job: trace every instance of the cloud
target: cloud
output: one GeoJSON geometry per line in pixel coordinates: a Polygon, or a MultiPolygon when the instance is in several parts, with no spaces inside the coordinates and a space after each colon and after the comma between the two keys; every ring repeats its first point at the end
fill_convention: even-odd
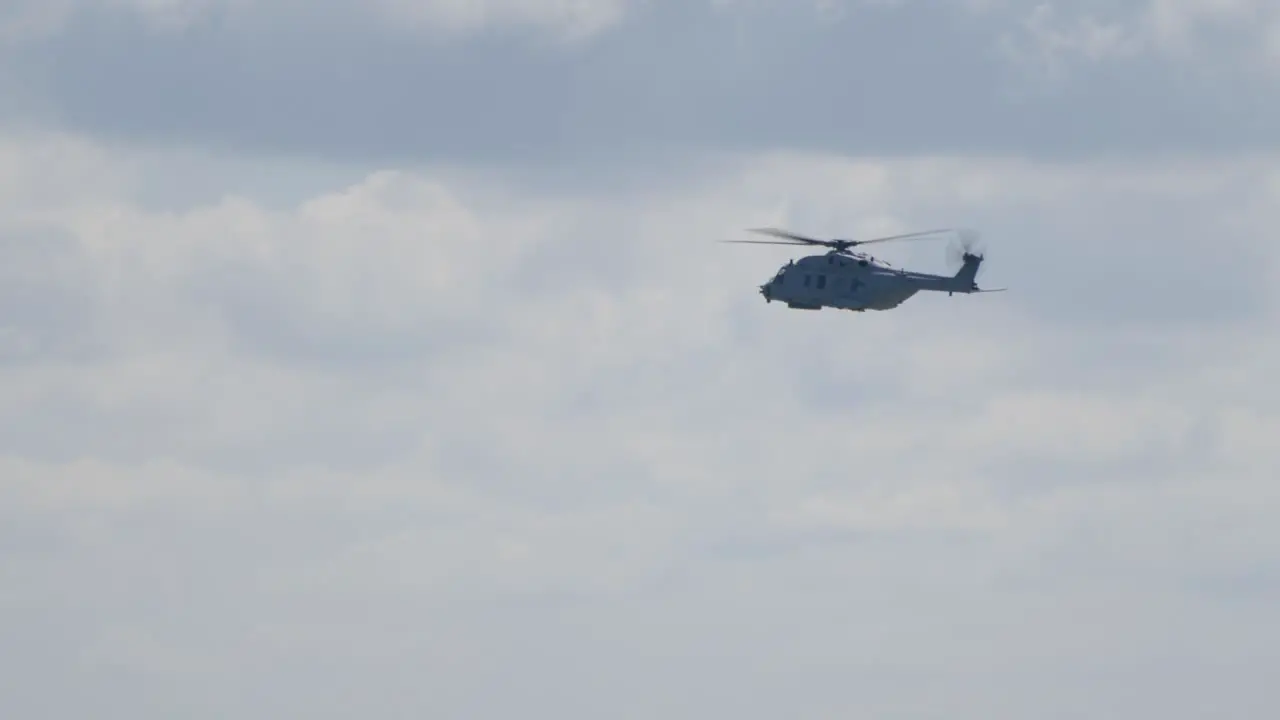
{"type": "Polygon", "coordinates": [[[1230,71],[1274,68],[1267,41],[1280,25],[1280,15],[1270,3],[1253,0],[1146,0],[1132,3],[1022,3],[1024,15],[1022,32],[1007,34],[1001,45],[1015,62],[1056,75],[1075,69],[1080,60],[1091,65],[1102,62],[1133,61],[1154,57],[1175,61],[1188,72],[1221,64],[1229,65],[1230,71]]]}
{"type": "Polygon", "coordinates": [[[463,38],[493,28],[514,28],[547,32],[565,39],[584,39],[610,28],[621,20],[625,7],[624,0],[410,0],[376,0],[368,4],[341,0],[317,11],[314,3],[264,2],[257,0],[10,0],[0,12],[0,41],[17,44],[46,40],[61,33],[82,19],[115,20],[124,18],[138,20],[151,31],[185,33],[213,20],[263,18],[280,11],[303,16],[313,12],[321,16],[334,11],[369,18],[386,27],[463,38]]]}
{"type": "Polygon", "coordinates": [[[23,44],[47,39],[64,31],[68,25],[86,15],[104,14],[118,14],[142,20],[150,29],[166,31],[182,30],[205,19],[216,10],[252,7],[252,0],[8,0],[0,11],[0,41],[10,44],[23,44]]]}
{"type": "MultiPolygon", "coordinates": [[[[295,160],[256,160],[224,188],[269,176],[282,203],[240,189],[159,203],[148,184],[210,181],[195,165],[56,135],[28,135],[0,144],[8,179],[0,204],[6,355],[0,371],[1,626],[12,651],[0,697],[12,714],[138,714],[144,691],[154,714],[257,717],[327,710],[497,716],[536,704],[572,715],[636,713],[699,716],[728,707],[744,717],[906,712],[927,716],[1023,716],[1052,698],[1180,718],[1211,696],[1253,716],[1269,706],[1275,573],[1276,388],[1267,379],[1280,350],[1266,329],[1275,322],[1274,168],[1267,160],[1053,163],[983,157],[851,158],[791,153],[757,154],[636,185],[590,192],[472,168],[386,168],[312,192],[314,168],[295,160]],[[768,224],[853,237],[953,222],[983,229],[992,260],[985,282],[1013,287],[1006,295],[915,298],[891,314],[801,313],[762,303],[754,288],[791,254],[714,244],[739,228],[768,224]]],[[[884,249],[897,264],[942,269],[940,245],[884,249]]]]}
{"type": "Polygon", "coordinates": [[[390,21],[403,21],[412,27],[425,26],[460,34],[469,34],[487,26],[525,26],[553,31],[569,39],[578,39],[593,36],[617,24],[622,19],[626,3],[621,0],[462,0],[379,0],[378,5],[390,21]]]}
{"type": "MultiPolygon", "coordinates": [[[[1210,701],[1219,715],[1264,716],[1274,704],[1277,472],[1277,307],[1275,93],[1256,65],[1269,4],[933,3],[238,3],[217,3],[6,3],[0,144],[0,456],[0,709],[5,716],[242,717],[325,714],[503,717],[534,707],[567,716],[814,716],[1027,717],[1055,709],[1183,719],[1210,701]],[[764,304],[754,288],[794,253],[714,243],[760,224],[854,238],[946,224],[981,228],[990,258],[982,284],[1012,288],[1003,295],[916,298],[890,314],[804,313],[764,304]],[[1042,51],[1065,72],[1047,86],[997,53],[1005,36],[1042,51]]],[[[944,270],[941,244],[883,248],[897,265],[944,270]]]]}
{"type": "Polygon", "coordinates": [[[1026,3],[1003,3],[978,11],[957,3],[848,4],[831,13],[789,3],[741,3],[727,9],[702,2],[627,5],[467,4],[456,18],[431,4],[413,4],[420,21],[394,19],[366,4],[289,3],[222,8],[176,32],[159,32],[129,16],[98,11],[65,25],[61,33],[12,47],[0,67],[0,87],[8,91],[0,122],[60,128],[108,142],[193,148],[224,156],[287,155],[377,167],[417,162],[561,168],[567,176],[609,176],[725,153],[782,151],[868,155],[1006,155],[1054,160],[1273,152],[1279,112],[1273,79],[1235,49],[1262,48],[1253,24],[1227,24],[1213,32],[1196,32],[1198,52],[1149,52],[1157,36],[1140,6],[1060,6],[1043,16],[1026,3]],[[1080,50],[1107,61],[1079,63],[1080,50]],[[1044,68],[1057,69],[1056,82],[1045,82],[1044,68]],[[1095,17],[1088,34],[1075,25],[1095,17]]]}

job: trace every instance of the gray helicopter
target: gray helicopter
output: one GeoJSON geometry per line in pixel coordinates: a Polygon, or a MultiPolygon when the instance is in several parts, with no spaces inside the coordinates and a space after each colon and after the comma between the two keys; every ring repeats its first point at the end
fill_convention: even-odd
{"type": "Polygon", "coordinates": [[[985,256],[974,249],[978,234],[969,230],[939,229],[865,240],[821,240],[773,228],[761,228],[750,231],[779,238],[784,241],[740,240],[724,240],[728,243],[822,246],[832,248],[828,252],[791,261],[780,269],[773,278],[759,288],[767,303],[777,299],[793,309],[819,310],[825,307],[861,312],[867,310],[883,311],[895,308],[919,292],[926,291],[966,294],[1003,291],[1007,288],[979,289],[975,279],[985,256]],[[851,252],[851,248],[869,244],[899,241],[935,239],[946,233],[960,236],[949,248],[949,256],[959,268],[952,277],[900,269],[862,252],[851,252]]]}

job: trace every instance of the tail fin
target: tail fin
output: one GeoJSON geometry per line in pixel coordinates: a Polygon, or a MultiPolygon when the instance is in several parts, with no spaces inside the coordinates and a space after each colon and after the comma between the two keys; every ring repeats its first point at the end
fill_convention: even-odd
{"type": "Polygon", "coordinates": [[[983,260],[983,256],[966,252],[963,256],[963,263],[961,268],[957,272],[954,277],[957,285],[957,291],[962,292],[972,292],[977,290],[976,277],[979,268],[983,260]]]}

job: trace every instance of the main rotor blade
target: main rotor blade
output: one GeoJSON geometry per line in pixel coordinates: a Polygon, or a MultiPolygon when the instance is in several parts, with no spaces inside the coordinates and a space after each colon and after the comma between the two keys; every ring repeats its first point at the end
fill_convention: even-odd
{"type": "Polygon", "coordinates": [[[752,232],[769,235],[776,237],[794,240],[804,244],[817,245],[830,245],[832,241],[827,241],[816,239],[774,228],[758,228],[749,230],[752,232]]]}
{"type": "Polygon", "coordinates": [[[722,243],[745,244],[785,245],[790,246],[804,246],[809,243],[793,242],[769,241],[736,240],[721,240],[722,243]]]}
{"type": "Polygon", "coordinates": [[[855,245],[861,245],[894,241],[906,240],[927,239],[938,234],[956,232],[954,228],[942,228],[940,229],[928,230],[872,239],[861,241],[855,241],[855,245]]]}

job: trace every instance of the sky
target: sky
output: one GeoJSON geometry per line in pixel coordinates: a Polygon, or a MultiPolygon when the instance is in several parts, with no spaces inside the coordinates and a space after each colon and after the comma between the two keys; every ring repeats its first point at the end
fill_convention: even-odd
{"type": "MultiPolygon", "coordinates": [[[[40,718],[630,718],[1193,719],[1274,716],[1280,657],[1279,341],[1280,5],[1262,0],[821,0],[0,0],[0,648],[0,716],[40,718]],[[717,244],[765,224],[821,236],[862,238],[941,226],[978,228],[988,254],[980,283],[1010,292],[975,296],[918,295],[891,313],[803,312],[764,302],[756,291],[797,249],[717,244]]],[[[945,273],[944,242],[878,247],[895,264],[945,273]]]]}

